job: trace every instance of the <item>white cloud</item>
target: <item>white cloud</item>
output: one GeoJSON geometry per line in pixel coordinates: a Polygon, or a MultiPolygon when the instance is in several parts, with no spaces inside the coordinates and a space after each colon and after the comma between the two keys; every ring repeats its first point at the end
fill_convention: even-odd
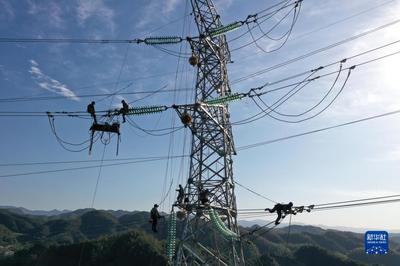
{"type": "Polygon", "coordinates": [[[228,8],[232,5],[233,1],[234,0],[216,0],[215,2],[215,6],[217,7],[219,12],[224,10],[228,8]]]}
{"type": "Polygon", "coordinates": [[[114,17],[114,11],[105,5],[103,1],[101,0],[78,0],[77,13],[78,20],[81,25],[84,25],[89,18],[95,17],[101,20],[107,25],[109,26],[111,30],[114,30],[115,26],[114,17]]]}
{"type": "Polygon", "coordinates": [[[163,0],[161,1],[157,0],[152,0],[148,2],[148,3],[143,9],[141,13],[142,15],[138,21],[137,25],[136,23],[136,28],[141,29],[142,29],[152,23],[157,23],[165,21],[168,17],[170,15],[174,12],[178,4],[183,2],[179,0],[163,0]],[[160,9],[163,16],[154,16],[154,14],[160,13],[160,9]]]}
{"type": "Polygon", "coordinates": [[[4,12],[8,18],[14,18],[15,15],[14,10],[9,2],[5,0],[0,0],[0,10],[2,10],[4,11],[2,12],[0,11],[0,18],[2,14],[4,12]]]}
{"type": "Polygon", "coordinates": [[[47,75],[43,73],[41,69],[40,70],[39,65],[35,60],[31,59],[29,61],[31,65],[30,69],[28,72],[33,76],[31,77],[35,80],[39,87],[48,91],[56,93],[64,96],[69,99],[76,101],[79,101],[79,99],[74,92],[70,89],[66,85],[55,79],[54,79],[47,75]]]}
{"type": "Polygon", "coordinates": [[[28,1],[29,8],[28,13],[32,15],[43,15],[47,16],[49,21],[48,25],[58,28],[62,28],[64,25],[64,20],[62,17],[62,9],[59,5],[54,2],[47,3],[42,5],[37,3],[33,1],[28,1]]]}
{"type": "Polygon", "coordinates": [[[30,62],[32,66],[36,66],[37,68],[38,64],[35,60],[32,59],[28,61],[30,62]]]}
{"type": "Polygon", "coordinates": [[[371,158],[368,159],[368,161],[375,162],[400,162],[400,148],[396,149],[394,149],[384,152],[385,153],[376,154],[371,158]]]}
{"type": "Polygon", "coordinates": [[[159,3],[158,3],[155,1],[150,1],[146,7],[145,7],[141,13],[143,14],[136,25],[135,24],[136,28],[141,29],[145,27],[154,21],[155,18],[154,18],[153,14],[157,12],[159,8],[159,3]]]}
{"type": "MultiPolygon", "coordinates": [[[[397,74],[400,67],[400,55],[395,55],[390,57],[363,65],[358,66],[352,73],[342,93],[334,103],[325,113],[325,118],[332,119],[351,117],[360,117],[378,113],[392,111],[399,108],[398,100],[400,96],[400,91],[397,86],[400,82],[400,75],[397,74]]],[[[333,54],[332,59],[327,57],[324,62],[332,62],[336,58],[337,60],[359,54],[369,50],[400,39],[400,24],[395,24],[359,39],[357,39],[341,47],[337,48],[337,55],[333,54]]],[[[356,30],[352,32],[350,31],[347,36],[353,36],[378,27],[394,20],[400,10],[400,5],[396,5],[398,6],[385,9],[379,15],[363,21],[355,26],[356,30]]],[[[385,55],[398,51],[400,47],[400,44],[396,44],[349,60],[343,66],[348,67],[385,55]]],[[[342,74],[340,79],[335,88],[340,88],[347,71],[342,74]]],[[[300,104],[307,104],[307,99],[300,99],[300,104]]],[[[313,95],[306,94],[307,97],[312,97],[313,95]]]]}
{"type": "Polygon", "coordinates": [[[385,155],[383,159],[386,159],[388,161],[400,161],[400,149],[395,150],[389,151],[385,154],[385,155]]]}
{"type": "Polygon", "coordinates": [[[165,7],[163,8],[163,12],[164,14],[168,14],[172,12],[175,8],[179,0],[169,0],[165,1],[165,7]]]}
{"type": "MultiPolygon", "coordinates": [[[[361,67],[355,69],[353,76],[354,80],[351,86],[347,86],[349,91],[346,95],[346,99],[342,103],[344,109],[358,110],[359,114],[371,109],[389,111],[399,108],[398,100],[400,96],[400,91],[397,89],[400,82],[400,76],[397,74],[400,67],[399,55],[394,55],[361,67]]],[[[393,41],[396,37],[397,40],[400,36],[400,26],[396,25],[388,28],[379,32],[379,38],[373,38],[373,36],[366,41],[358,41],[353,44],[348,54],[357,54],[393,41]]],[[[398,44],[378,51],[369,55],[356,60],[352,60],[351,64],[357,63],[389,54],[398,50],[400,46],[398,44]]],[[[379,25],[379,22],[375,23],[375,25],[379,25]]]]}

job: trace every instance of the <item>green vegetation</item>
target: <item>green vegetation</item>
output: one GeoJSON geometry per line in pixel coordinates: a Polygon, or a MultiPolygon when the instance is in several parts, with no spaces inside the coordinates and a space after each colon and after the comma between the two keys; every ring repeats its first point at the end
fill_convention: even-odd
{"type": "MultiPolygon", "coordinates": [[[[17,214],[6,210],[0,210],[0,265],[12,266],[23,265],[77,265],[81,257],[81,265],[166,265],[166,250],[167,222],[161,220],[159,226],[159,234],[153,234],[148,223],[149,212],[102,211],[90,209],[85,209],[54,216],[30,216],[17,214]]],[[[247,265],[330,266],[341,265],[345,266],[380,265],[396,266],[400,265],[400,243],[391,238],[389,255],[374,256],[364,254],[362,234],[332,230],[324,230],[318,227],[293,225],[287,245],[287,228],[276,229],[261,236],[257,235],[263,230],[242,239],[247,265]]],[[[203,234],[204,240],[212,246],[213,240],[212,234],[203,234]]],[[[250,229],[242,228],[242,233],[250,229]]],[[[216,229],[211,227],[205,230],[211,230],[216,229]]],[[[178,221],[178,236],[180,226],[178,221]]]]}
{"type": "Polygon", "coordinates": [[[40,265],[44,266],[59,265],[57,266],[78,265],[80,260],[80,265],[160,265],[166,265],[166,259],[164,255],[161,242],[144,233],[134,231],[119,236],[107,237],[98,240],[69,245],[55,245],[47,247],[39,243],[28,249],[17,251],[14,256],[4,259],[1,264],[7,266],[32,265],[40,265]]]}

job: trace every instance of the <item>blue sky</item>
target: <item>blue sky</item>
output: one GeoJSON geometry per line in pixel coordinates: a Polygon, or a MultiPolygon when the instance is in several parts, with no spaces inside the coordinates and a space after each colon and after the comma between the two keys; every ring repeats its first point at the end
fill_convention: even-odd
{"type": "MultiPolygon", "coordinates": [[[[237,181],[277,201],[292,201],[297,205],[337,201],[398,193],[400,189],[399,171],[400,149],[400,117],[393,116],[377,120],[242,151],[234,159],[234,173],[237,181]]],[[[78,95],[112,92],[130,84],[125,92],[152,91],[165,86],[169,89],[193,88],[195,71],[184,59],[179,59],[149,46],[120,44],[74,44],[0,43],[0,98],[47,96],[64,96],[61,100],[8,103],[0,102],[0,111],[84,111],[91,98],[82,98],[78,95]]],[[[194,35],[196,31],[189,3],[177,0],[137,1],[20,1],[0,0],[0,37],[129,39],[138,37],[194,35]]],[[[328,1],[304,0],[299,18],[288,41],[282,49],[272,53],[264,53],[254,45],[232,52],[233,63],[229,65],[229,77],[231,81],[398,19],[400,8],[399,1],[328,1]],[[361,12],[358,16],[337,22],[361,12]]],[[[265,118],[244,126],[233,126],[235,145],[241,146],[399,109],[399,55],[355,68],[342,94],[331,107],[318,117],[298,124],[288,124],[265,118]]],[[[177,159],[169,162],[159,161],[103,168],[101,174],[94,207],[104,209],[146,210],[159,200],[172,178],[174,187],[187,177],[189,161],[177,159]]],[[[99,169],[89,169],[77,171],[0,178],[0,205],[12,205],[35,209],[74,209],[90,207],[99,169]]],[[[101,159],[103,148],[101,144],[96,144],[90,157],[87,152],[73,153],[63,150],[52,134],[46,117],[0,117],[2,123],[0,161],[6,163],[101,159]]],[[[321,66],[400,39],[400,29],[398,23],[384,29],[259,76],[231,85],[233,91],[241,91],[321,66]]],[[[399,204],[386,205],[312,213],[294,217],[294,222],[310,224],[388,229],[400,229],[397,222],[400,218],[399,204]]],[[[172,155],[188,154],[190,146],[190,132],[182,130],[171,136],[155,137],[147,135],[123,123],[119,156],[115,156],[115,139],[106,148],[105,159],[168,155],[168,145],[172,140],[172,155]]],[[[225,24],[242,19],[278,1],[216,0],[216,6],[225,24]]],[[[305,110],[317,102],[332,84],[335,77],[331,76],[314,82],[280,108],[282,112],[295,113],[305,110]]],[[[87,140],[90,120],[67,118],[56,118],[57,131],[61,137],[74,142],[87,140]]],[[[162,93],[140,100],[143,95],[124,96],[127,101],[139,100],[135,105],[186,103],[192,101],[192,91],[183,90],[175,93],[162,93]]],[[[168,111],[162,114],[133,118],[141,127],[153,129],[180,125],[175,113],[168,111]]],[[[271,203],[237,187],[238,208],[267,208],[271,203]]],[[[97,163],[85,164],[0,167],[2,175],[17,173],[91,165],[97,163]]],[[[257,113],[258,109],[251,100],[243,100],[231,105],[231,120],[236,121],[257,113]]],[[[350,60],[345,66],[351,66],[399,50],[399,44],[350,60]]],[[[122,96],[96,103],[97,109],[106,109],[110,106],[118,106],[122,96]]],[[[250,35],[230,43],[231,50],[252,40],[250,35]]],[[[258,44],[265,49],[273,49],[278,43],[262,38],[258,44]]],[[[264,95],[265,102],[271,103],[282,93],[264,95]]],[[[167,212],[174,197],[172,193],[161,207],[167,212]]],[[[242,29],[228,34],[228,41],[242,33],[242,29]]],[[[278,31],[284,32],[290,25],[286,21],[278,31]]],[[[189,48],[184,42],[181,48],[186,54],[189,48]]],[[[180,45],[167,47],[178,52],[180,45]]],[[[337,64],[325,72],[337,70],[337,64]]],[[[270,22],[277,21],[281,13],[270,22]]]]}

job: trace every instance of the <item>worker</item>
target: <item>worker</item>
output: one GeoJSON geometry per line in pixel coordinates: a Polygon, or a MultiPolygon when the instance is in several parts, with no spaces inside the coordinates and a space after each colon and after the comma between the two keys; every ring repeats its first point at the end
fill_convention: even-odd
{"type": "Polygon", "coordinates": [[[97,124],[97,121],[95,111],[95,106],[94,108],[95,103],[93,100],[87,107],[87,111],[91,116],[93,119],[95,124],[97,124]]]}
{"type": "Polygon", "coordinates": [[[154,204],[154,206],[151,210],[150,215],[152,226],[152,231],[156,233],[158,232],[157,229],[157,225],[158,219],[162,218],[162,217],[157,210],[158,206],[157,204],[154,204]]]}
{"type": "Polygon", "coordinates": [[[178,192],[177,201],[177,205],[181,205],[184,198],[184,190],[181,184],[179,184],[179,188],[176,191],[178,192]]]}
{"type": "Polygon", "coordinates": [[[122,108],[120,110],[120,114],[122,114],[123,119],[123,123],[127,122],[126,121],[125,116],[129,111],[129,105],[124,101],[126,100],[122,100],[121,102],[122,104],[122,108]]]}
{"type": "Polygon", "coordinates": [[[209,190],[207,189],[203,190],[201,190],[199,194],[199,198],[201,202],[201,204],[206,205],[210,204],[209,203],[209,199],[208,198],[209,194],[209,190]]]}
{"type": "Polygon", "coordinates": [[[275,205],[273,209],[266,208],[265,211],[269,211],[271,213],[275,212],[277,213],[277,217],[275,221],[275,225],[278,225],[282,219],[286,216],[286,214],[292,213],[293,202],[289,202],[288,204],[283,204],[279,203],[275,205]],[[282,218],[282,214],[283,212],[284,216],[282,218]]]}

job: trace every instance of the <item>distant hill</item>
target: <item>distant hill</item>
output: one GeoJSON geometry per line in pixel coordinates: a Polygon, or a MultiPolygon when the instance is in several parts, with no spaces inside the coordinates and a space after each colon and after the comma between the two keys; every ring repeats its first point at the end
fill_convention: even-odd
{"type": "MultiPolygon", "coordinates": [[[[0,260],[0,265],[54,265],[56,260],[69,261],[66,257],[76,258],[78,250],[82,242],[87,242],[93,261],[99,261],[108,260],[107,256],[112,256],[110,250],[120,245],[123,252],[129,252],[121,241],[132,241],[130,245],[135,246],[134,242],[143,238],[157,246],[157,254],[162,255],[165,243],[167,224],[164,220],[160,221],[158,234],[152,233],[148,221],[150,213],[137,211],[133,212],[84,209],[53,216],[43,216],[21,215],[9,210],[1,209],[0,214],[0,257],[7,257],[7,264],[3,264],[0,260]],[[36,256],[39,250],[48,257],[45,261],[36,256]],[[37,258],[33,263],[23,264],[18,264],[19,261],[29,262],[29,258],[37,258]],[[98,254],[102,248],[107,249],[102,253],[105,257],[98,254]]],[[[363,234],[333,230],[328,230],[313,226],[291,225],[291,232],[288,239],[288,227],[277,228],[267,233],[259,235],[263,230],[243,237],[243,244],[245,256],[248,260],[248,265],[297,265],[301,266],[318,265],[328,266],[345,265],[351,266],[377,264],[392,266],[400,266],[400,242],[396,242],[397,235],[390,236],[390,255],[376,256],[366,255],[363,250],[364,238],[363,234]]],[[[145,245],[142,247],[145,254],[155,254],[151,247],[145,245]]],[[[205,234],[203,238],[211,243],[213,234],[205,234]]],[[[241,227],[242,234],[257,227],[241,227]]],[[[123,256],[134,256],[130,253],[123,256]]],[[[214,230],[211,226],[206,230],[214,230]]],[[[68,265],[76,265],[76,260],[74,263],[68,265]]]]}
{"type": "Polygon", "coordinates": [[[48,211],[42,210],[30,210],[22,207],[6,206],[0,206],[0,209],[5,209],[17,214],[25,215],[40,216],[55,216],[71,212],[70,210],[56,210],[56,209],[48,211]]]}
{"type": "MultiPolygon", "coordinates": [[[[282,258],[277,257],[276,254],[284,254],[288,251],[284,248],[287,240],[289,250],[298,250],[293,253],[289,253],[287,257],[297,257],[301,254],[296,254],[301,246],[301,252],[309,253],[308,256],[315,257],[316,253],[322,256],[337,256],[345,261],[338,264],[338,262],[333,263],[336,259],[320,261],[309,261],[306,256],[302,253],[302,259],[296,258],[306,264],[299,264],[302,265],[359,265],[348,262],[351,261],[367,265],[375,265],[396,266],[400,265],[400,243],[390,237],[390,251],[388,255],[382,255],[378,256],[370,255],[366,255],[364,251],[364,234],[334,230],[326,230],[318,227],[293,225],[291,228],[291,232],[288,239],[288,227],[279,228],[259,237],[253,237],[252,241],[257,247],[259,251],[264,250],[268,250],[268,256],[279,265],[298,265],[287,261],[282,264],[282,258]],[[304,247],[310,247],[307,249],[304,247]]],[[[264,265],[275,265],[273,263],[264,265]]]]}
{"type": "MultiPolygon", "coordinates": [[[[4,209],[14,213],[17,214],[23,215],[40,216],[45,216],[50,217],[54,216],[71,217],[77,217],[88,211],[95,210],[90,208],[83,209],[79,209],[74,211],[68,210],[56,210],[56,209],[48,211],[44,210],[30,210],[22,207],[6,206],[0,206],[0,209],[4,209]]],[[[135,213],[133,212],[122,210],[108,210],[106,211],[110,213],[114,216],[118,218],[126,214],[135,213]]]]}
{"type": "MultiPolygon", "coordinates": [[[[318,227],[327,230],[332,230],[345,231],[358,233],[363,234],[367,231],[372,230],[382,230],[382,228],[369,228],[355,227],[335,226],[317,225],[313,225],[314,227],[318,227]]],[[[250,227],[256,225],[264,225],[268,223],[268,220],[256,219],[254,220],[239,220],[238,222],[241,226],[246,227],[250,227]]],[[[395,230],[390,230],[389,232],[392,236],[396,237],[400,236],[400,223],[399,225],[399,229],[395,230]]],[[[306,226],[305,224],[300,223],[296,223],[297,225],[306,226]]],[[[283,222],[283,224],[288,224],[284,222],[283,222]]]]}

